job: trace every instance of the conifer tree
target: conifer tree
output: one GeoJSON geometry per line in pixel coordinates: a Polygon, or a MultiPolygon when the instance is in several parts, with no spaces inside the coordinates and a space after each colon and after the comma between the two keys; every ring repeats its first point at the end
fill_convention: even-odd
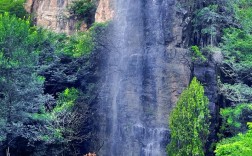
{"type": "Polygon", "coordinates": [[[181,95],[174,110],[171,113],[169,123],[170,128],[171,132],[171,140],[170,144],[168,144],[167,148],[167,152],[169,156],[204,156],[204,148],[209,132],[208,127],[209,129],[209,122],[210,112],[208,108],[208,98],[204,94],[204,88],[196,78],[193,78],[189,87],[184,90],[181,95]]]}

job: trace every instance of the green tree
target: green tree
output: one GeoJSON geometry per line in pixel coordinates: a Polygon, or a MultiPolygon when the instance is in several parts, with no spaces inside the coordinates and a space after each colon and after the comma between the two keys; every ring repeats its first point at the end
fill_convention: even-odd
{"type": "Polygon", "coordinates": [[[235,27],[231,27],[223,30],[224,34],[222,38],[222,42],[221,47],[224,58],[223,63],[221,67],[222,76],[222,80],[223,84],[220,83],[220,91],[227,101],[231,101],[233,103],[232,105],[239,103],[247,102],[251,102],[252,98],[251,93],[252,92],[251,87],[252,78],[251,74],[252,66],[252,34],[251,36],[252,29],[251,25],[252,21],[252,0],[241,0],[237,1],[235,0],[231,0],[232,7],[234,11],[233,15],[235,19],[236,25],[235,27]]]}
{"type": "Polygon", "coordinates": [[[25,18],[23,17],[27,16],[27,12],[25,11],[24,6],[25,0],[1,0],[0,3],[0,14],[3,14],[4,12],[8,12],[12,15],[15,15],[20,18],[25,18]]]}
{"type": "Polygon", "coordinates": [[[210,5],[207,7],[205,7],[197,11],[196,10],[195,17],[193,20],[193,25],[195,28],[195,32],[201,34],[205,35],[209,35],[210,37],[210,45],[213,46],[214,44],[214,39],[216,36],[218,28],[217,29],[218,24],[221,20],[221,16],[217,11],[218,6],[216,5],[210,5]],[[197,32],[199,30],[202,32],[197,32]]]}
{"type": "Polygon", "coordinates": [[[11,16],[7,13],[3,14],[0,14],[0,106],[0,140],[3,145],[2,147],[10,148],[15,147],[15,140],[18,138],[23,138],[32,143],[37,140],[36,135],[33,134],[39,133],[39,130],[30,118],[29,114],[37,112],[39,107],[52,97],[43,94],[43,84],[45,79],[37,74],[39,53],[36,48],[36,43],[39,38],[37,31],[30,27],[29,21],[20,19],[14,16],[11,16]]]}
{"type": "Polygon", "coordinates": [[[71,15],[76,17],[80,20],[84,20],[88,25],[91,25],[94,21],[94,17],[96,9],[96,7],[95,3],[91,0],[77,0],[73,1],[71,5],[69,7],[69,11],[71,14],[71,15]]]}
{"type": "Polygon", "coordinates": [[[208,129],[210,124],[209,121],[210,116],[208,106],[208,98],[204,94],[204,88],[196,78],[193,78],[189,87],[184,90],[181,95],[175,107],[171,113],[169,122],[169,126],[171,131],[171,141],[167,147],[167,152],[169,156],[190,156],[188,155],[195,156],[204,156],[204,148],[206,141],[208,137],[209,131],[208,129]]]}
{"type": "Polygon", "coordinates": [[[247,122],[252,121],[252,104],[242,103],[244,104],[240,104],[235,107],[230,107],[221,109],[220,112],[222,120],[220,131],[221,134],[219,136],[220,138],[224,134],[228,136],[232,136],[236,135],[241,132],[243,133],[247,131],[247,122]]]}
{"type": "Polygon", "coordinates": [[[241,133],[231,138],[227,138],[222,140],[218,143],[217,142],[216,151],[215,149],[216,156],[251,156],[252,150],[252,123],[248,123],[249,130],[244,134],[241,133]]]}
{"type": "Polygon", "coordinates": [[[71,155],[75,155],[80,151],[75,147],[77,142],[82,142],[90,137],[90,133],[83,133],[83,126],[87,121],[88,116],[89,108],[86,104],[84,104],[80,97],[82,94],[80,91],[74,88],[68,88],[58,95],[59,96],[56,103],[56,106],[50,110],[46,109],[45,107],[41,107],[39,113],[33,113],[32,118],[38,122],[40,126],[41,132],[38,136],[39,139],[42,143],[39,148],[36,149],[35,153],[40,153],[49,149],[52,151],[54,155],[64,155],[64,153],[70,155],[71,152],[75,152],[71,155]],[[43,148],[40,148],[46,144],[48,145],[43,148]]]}

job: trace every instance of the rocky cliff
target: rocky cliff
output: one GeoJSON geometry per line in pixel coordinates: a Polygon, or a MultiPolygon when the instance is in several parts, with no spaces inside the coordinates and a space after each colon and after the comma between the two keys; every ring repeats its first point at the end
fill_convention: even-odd
{"type": "Polygon", "coordinates": [[[112,8],[112,0],[99,0],[97,4],[98,6],[96,12],[95,18],[95,22],[104,22],[108,21],[112,19],[114,15],[114,10],[112,8]]]}
{"type": "MultiPolygon", "coordinates": [[[[211,115],[215,116],[217,97],[216,63],[210,62],[203,64],[195,64],[193,67],[190,60],[188,48],[190,37],[190,8],[177,7],[186,2],[183,0],[136,1],[133,0],[96,0],[97,9],[95,16],[95,22],[104,22],[109,21],[114,18],[109,27],[108,33],[105,38],[106,42],[102,46],[101,52],[107,54],[106,59],[100,68],[101,82],[99,101],[99,113],[101,117],[99,124],[99,136],[101,147],[99,154],[104,155],[126,155],[129,151],[134,152],[130,155],[163,155],[166,144],[169,140],[169,133],[167,120],[170,112],[175,105],[181,92],[188,84],[192,76],[196,76],[206,86],[206,93],[210,100],[211,115]]],[[[64,32],[70,34],[76,31],[76,25],[79,21],[70,17],[67,7],[74,0],[27,0],[26,6],[26,10],[34,14],[36,25],[48,28],[56,32],[64,32]]],[[[84,31],[88,28],[83,21],[81,24],[81,30],[84,31]]],[[[210,131],[214,132],[214,126],[213,124],[210,131]]]]}
{"type": "Polygon", "coordinates": [[[144,1],[128,0],[116,0],[113,5],[115,12],[114,20],[110,24],[108,32],[105,41],[111,41],[108,43],[104,43],[102,53],[106,53],[107,57],[101,67],[101,80],[98,109],[101,116],[99,130],[99,137],[101,145],[101,149],[98,153],[99,155],[126,156],[160,156],[165,155],[165,147],[169,141],[168,119],[170,112],[175,105],[181,92],[189,83],[191,76],[189,52],[183,45],[183,31],[185,26],[183,18],[185,14],[181,11],[177,11],[175,0],[144,1]]]}
{"type": "MultiPolygon", "coordinates": [[[[71,34],[77,30],[84,31],[87,29],[87,25],[84,21],[80,21],[75,18],[71,17],[68,11],[67,7],[71,4],[73,0],[27,0],[26,4],[25,5],[26,10],[34,16],[34,21],[36,25],[46,28],[50,29],[56,32],[63,32],[69,34],[71,34]]],[[[111,20],[113,16],[113,10],[111,10],[111,1],[109,0],[100,0],[96,2],[97,8],[96,14],[95,17],[95,22],[105,22],[111,20]]]]}

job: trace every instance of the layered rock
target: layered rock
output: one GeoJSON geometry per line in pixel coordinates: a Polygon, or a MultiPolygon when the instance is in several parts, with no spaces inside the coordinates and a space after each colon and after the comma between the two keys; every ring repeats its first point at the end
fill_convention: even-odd
{"type": "Polygon", "coordinates": [[[114,14],[114,10],[112,9],[112,5],[113,5],[111,0],[100,0],[98,4],[98,5],[95,17],[95,21],[98,22],[104,22],[109,21],[113,18],[114,14]]]}
{"type": "Polygon", "coordinates": [[[99,122],[100,126],[98,138],[100,139],[101,147],[98,155],[127,156],[160,156],[165,155],[165,148],[169,141],[168,119],[171,111],[175,105],[179,96],[183,90],[188,84],[191,78],[190,61],[187,50],[183,48],[183,12],[176,12],[175,0],[144,1],[128,0],[115,0],[113,5],[115,12],[114,20],[110,24],[107,36],[104,40],[110,42],[102,44],[106,52],[107,58],[100,68],[102,72],[98,109],[101,116],[99,122]]]}
{"type": "MultiPolygon", "coordinates": [[[[83,31],[87,30],[87,25],[84,21],[80,21],[70,16],[70,15],[67,8],[71,2],[74,0],[27,0],[25,7],[28,12],[33,14],[36,25],[46,28],[53,30],[51,31],[59,32],[63,32],[68,34],[72,34],[72,33],[77,31],[78,30],[83,31]]],[[[112,19],[113,15],[113,10],[111,10],[111,1],[109,0],[101,0],[97,2],[98,7],[97,10],[95,17],[96,17],[95,21],[98,22],[104,22],[112,19]]]]}

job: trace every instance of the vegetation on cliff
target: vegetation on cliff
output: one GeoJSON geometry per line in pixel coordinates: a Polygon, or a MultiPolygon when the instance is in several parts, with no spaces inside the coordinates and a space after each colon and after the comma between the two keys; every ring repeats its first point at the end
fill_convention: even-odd
{"type": "Polygon", "coordinates": [[[74,0],[71,5],[70,4],[68,11],[69,9],[70,14],[79,20],[84,20],[86,24],[87,23],[90,26],[94,21],[95,12],[96,10],[96,6],[93,0],[74,0]]]}
{"type": "MultiPolygon", "coordinates": [[[[94,114],[96,109],[94,104],[96,99],[97,68],[96,64],[102,57],[96,51],[99,35],[105,32],[107,24],[94,23],[94,15],[96,7],[93,0],[77,0],[68,8],[72,16],[80,21],[84,20],[90,28],[87,32],[80,32],[71,36],[64,34],[58,34],[33,26],[23,6],[24,0],[0,0],[0,7],[0,130],[0,152],[7,150],[7,154],[20,155],[80,155],[80,145],[85,143],[87,150],[90,143],[85,141],[91,137],[95,141],[94,131],[96,118],[94,114]]],[[[190,18],[187,30],[187,37],[186,46],[191,47],[193,61],[199,61],[203,64],[210,60],[211,50],[217,47],[221,49],[224,60],[218,65],[219,99],[216,110],[218,115],[215,128],[219,134],[212,146],[217,156],[228,155],[250,155],[252,151],[252,132],[251,121],[252,109],[251,105],[252,99],[252,52],[252,0],[211,0],[207,1],[197,0],[192,0],[180,3],[179,7],[187,9],[190,18]]],[[[204,87],[194,78],[189,86],[184,90],[171,114],[169,122],[171,133],[171,141],[167,148],[168,155],[204,155],[207,150],[205,145],[209,134],[209,117],[208,100],[204,94],[204,87]]]]}
{"type": "Polygon", "coordinates": [[[251,122],[249,123],[248,124],[249,130],[245,133],[239,133],[237,136],[230,138],[223,139],[222,141],[218,143],[215,151],[216,155],[217,156],[229,156],[233,155],[238,156],[250,156],[252,152],[252,126],[251,122]]]}
{"type": "MultiPolygon", "coordinates": [[[[251,73],[252,67],[251,52],[252,48],[251,39],[252,0],[224,0],[218,1],[210,0],[206,2],[204,1],[192,0],[194,1],[187,1],[184,3],[179,3],[178,7],[188,9],[188,15],[191,19],[187,29],[188,45],[192,45],[192,58],[195,64],[201,61],[202,66],[206,66],[206,63],[202,62],[202,58],[206,58],[205,61],[209,62],[213,61],[211,55],[213,54],[211,49],[220,48],[223,56],[223,60],[218,62],[217,69],[219,96],[217,106],[221,108],[215,110],[218,114],[217,118],[214,119],[217,124],[213,128],[217,130],[219,136],[213,139],[216,141],[212,143],[213,150],[217,141],[215,153],[217,155],[251,155],[251,136],[248,122],[251,122],[251,104],[249,104],[252,100],[251,96],[252,90],[251,91],[252,80],[251,73]]],[[[209,155],[214,155],[210,151],[209,155]]]]}
{"type": "Polygon", "coordinates": [[[27,16],[28,15],[25,10],[23,6],[25,2],[25,0],[1,0],[0,3],[0,14],[3,14],[4,12],[8,12],[12,15],[14,15],[20,18],[23,18],[27,16]]]}
{"type": "MultiPolygon", "coordinates": [[[[8,151],[6,154],[17,155],[78,155],[83,148],[80,145],[93,135],[94,121],[95,120],[93,103],[95,99],[95,86],[94,82],[96,78],[95,71],[95,64],[90,60],[95,59],[93,54],[97,43],[98,34],[105,30],[106,24],[94,24],[88,31],[69,36],[65,34],[58,34],[33,26],[29,18],[25,18],[23,12],[19,12],[23,10],[23,1],[10,1],[12,2],[0,1],[0,56],[0,122],[0,153],[8,151]],[[14,10],[20,8],[22,9],[14,10]]],[[[85,143],[86,147],[85,150],[88,149],[89,143],[85,143]]],[[[100,56],[97,53],[95,57],[100,56]]]]}

